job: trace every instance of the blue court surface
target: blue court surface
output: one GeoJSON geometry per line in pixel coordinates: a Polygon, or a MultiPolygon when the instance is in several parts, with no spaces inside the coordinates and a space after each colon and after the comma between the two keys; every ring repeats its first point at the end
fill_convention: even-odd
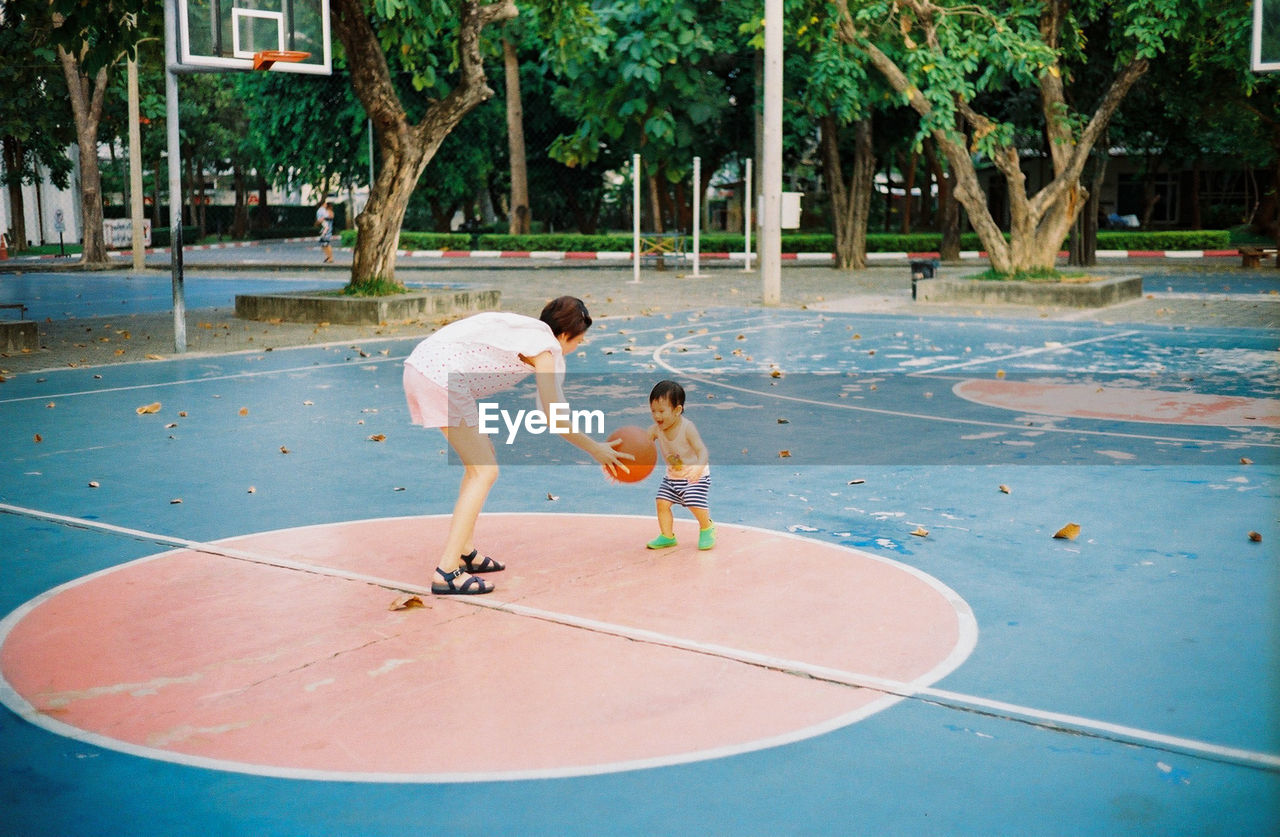
{"type": "MultiPolygon", "coordinates": [[[[723,308],[598,321],[570,368],[565,390],[573,407],[603,410],[607,427],[648,423],[647,390],[664,377],[684,384],[687,412],[712,451],[714,519],[846,547],[930,576],[966,603],[977,633],[961,664],[934,684],[844,683],[844,688],[901,689],[902,700],[853,723],[772,746],[671,764],[535,778],[414,781],[301,779],[164,761],[51,730],[6,683],[0,686],[0,783],[5,834],[962,834],[966,835],[1275,834],[1280,818],[1280,381],[1276,334],[1269,331],[836,314],[723,308]],[[1075,538],[1053,537],[1069,523],[1079,526],[1075,538]]],[[[399,379],[413,340],[398,339],[19,375],[0,387],[1,615],[61,585],[185,543],[341,521],[447,514],[460,476],[439,433],[410,426],[399,379]]],[[[485,509],[491,512],[652,515],[655,482],[612,486],[578,450],[546,435],[522,435],[508,450],[498,438],[503,471],[485,509]]],[[[782,551],[772,572],[745,582],[799,597],[814,614],[849,609],[811,568],[782,551]]],[[[487,722],[459,705],[422,707],[421,723],[455,737],[487,722]]],[[[609,659],[562,659],[559,647],[544,648],[549,678],[562,666],[598,666],[607,680],[609,659]]],[[[535,406],[528,386],[503,395],[504,409],[535,406]]],[[[478,634],[459,653],[502,656],[478,634]]],[[[526,694],[511,693],[506,712],[530,713],[526,694]]],[[[572,567],[572,554],[538,557],[572,567]]],[[[661,560],[640,550],[617,560],[661,560]]],[[[815,655],[832,639],[815,631],[815,655]]]]}

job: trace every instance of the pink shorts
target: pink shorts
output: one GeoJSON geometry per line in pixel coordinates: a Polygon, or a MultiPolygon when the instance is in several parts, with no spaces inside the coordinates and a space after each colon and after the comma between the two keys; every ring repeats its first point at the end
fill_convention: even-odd
{"type": "Polygon", "coordinates": [[[405,365],[403,377],[403,386],[412,423],[423,427],[447,427],[465,424],[472,426],[478,423],[477,407],[474,400],[465,395],[454,393],[432,381],[412,366],[405,365]]]}

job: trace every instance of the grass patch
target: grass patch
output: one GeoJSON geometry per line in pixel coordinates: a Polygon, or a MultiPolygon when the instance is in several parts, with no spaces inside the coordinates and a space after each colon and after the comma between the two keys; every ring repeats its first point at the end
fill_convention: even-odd
{"type": "Polygon", "coordinates": [[[1024,271],[1016,271],[1012,273],[1002,273],[990,268],[985,271],[970,277],[982,281],[1013,281],[1051,283],[1064,283],[1077,284],[1095,281],[1096,277],[1082,272],[1064,272],[1053,269],[1043,268],[1024,271]]]}
{"type": "Polygon", "coordinates": [[[378,297],[395,295],[407,293],[407,287],[393,280],[380,277],[376,277],[367,281],[359,283],[350,283],[342,289],[341,295],[355,297],[378,297]]]}

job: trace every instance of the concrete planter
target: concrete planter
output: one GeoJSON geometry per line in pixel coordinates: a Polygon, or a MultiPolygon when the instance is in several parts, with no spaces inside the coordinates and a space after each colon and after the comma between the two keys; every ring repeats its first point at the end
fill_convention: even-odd
{"type": "Polygon", "coordinates": [[[1107,277],[1087,282],[1050,282],[985,280],[958,278],[940,278],[920,280],[917,284],[917,300],[925,302],[958,302],[984,304],[1019,304],[1085,308],[1102,307],[1140,297],[1142,292],[1142,280],[1140,276],[1107,277]]]}
{"type": "Polygon", "coordinates": [[[237,317],[250,320],[363,325],[412,321],[432,317],[471,313],[498,309],[501,292],[495,289],[488,290],[424,291],[380,297],[351,297],[312,291],[266,294],[236,295],[235,312],[237,317]]]}

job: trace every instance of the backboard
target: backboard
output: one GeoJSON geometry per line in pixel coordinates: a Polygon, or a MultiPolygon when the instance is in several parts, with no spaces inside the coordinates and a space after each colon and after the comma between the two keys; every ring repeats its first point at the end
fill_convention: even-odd
{"type": "Polygon", "coordinates": [[[265,62],[270,71],[328,75],[331,71],[331,52],[329,0],[178,0],[178,72],[255,70],[255,55],[265,52],[306,52],[309,56],[299,61],[265,62]]]}
{"type": "Polygon", "coordinates": [[[1257,72],[1269,72],[1280,71],[1280,0],[1254,0],[1254,12],[1252,38],[1252,69],[1257,72]]]}

